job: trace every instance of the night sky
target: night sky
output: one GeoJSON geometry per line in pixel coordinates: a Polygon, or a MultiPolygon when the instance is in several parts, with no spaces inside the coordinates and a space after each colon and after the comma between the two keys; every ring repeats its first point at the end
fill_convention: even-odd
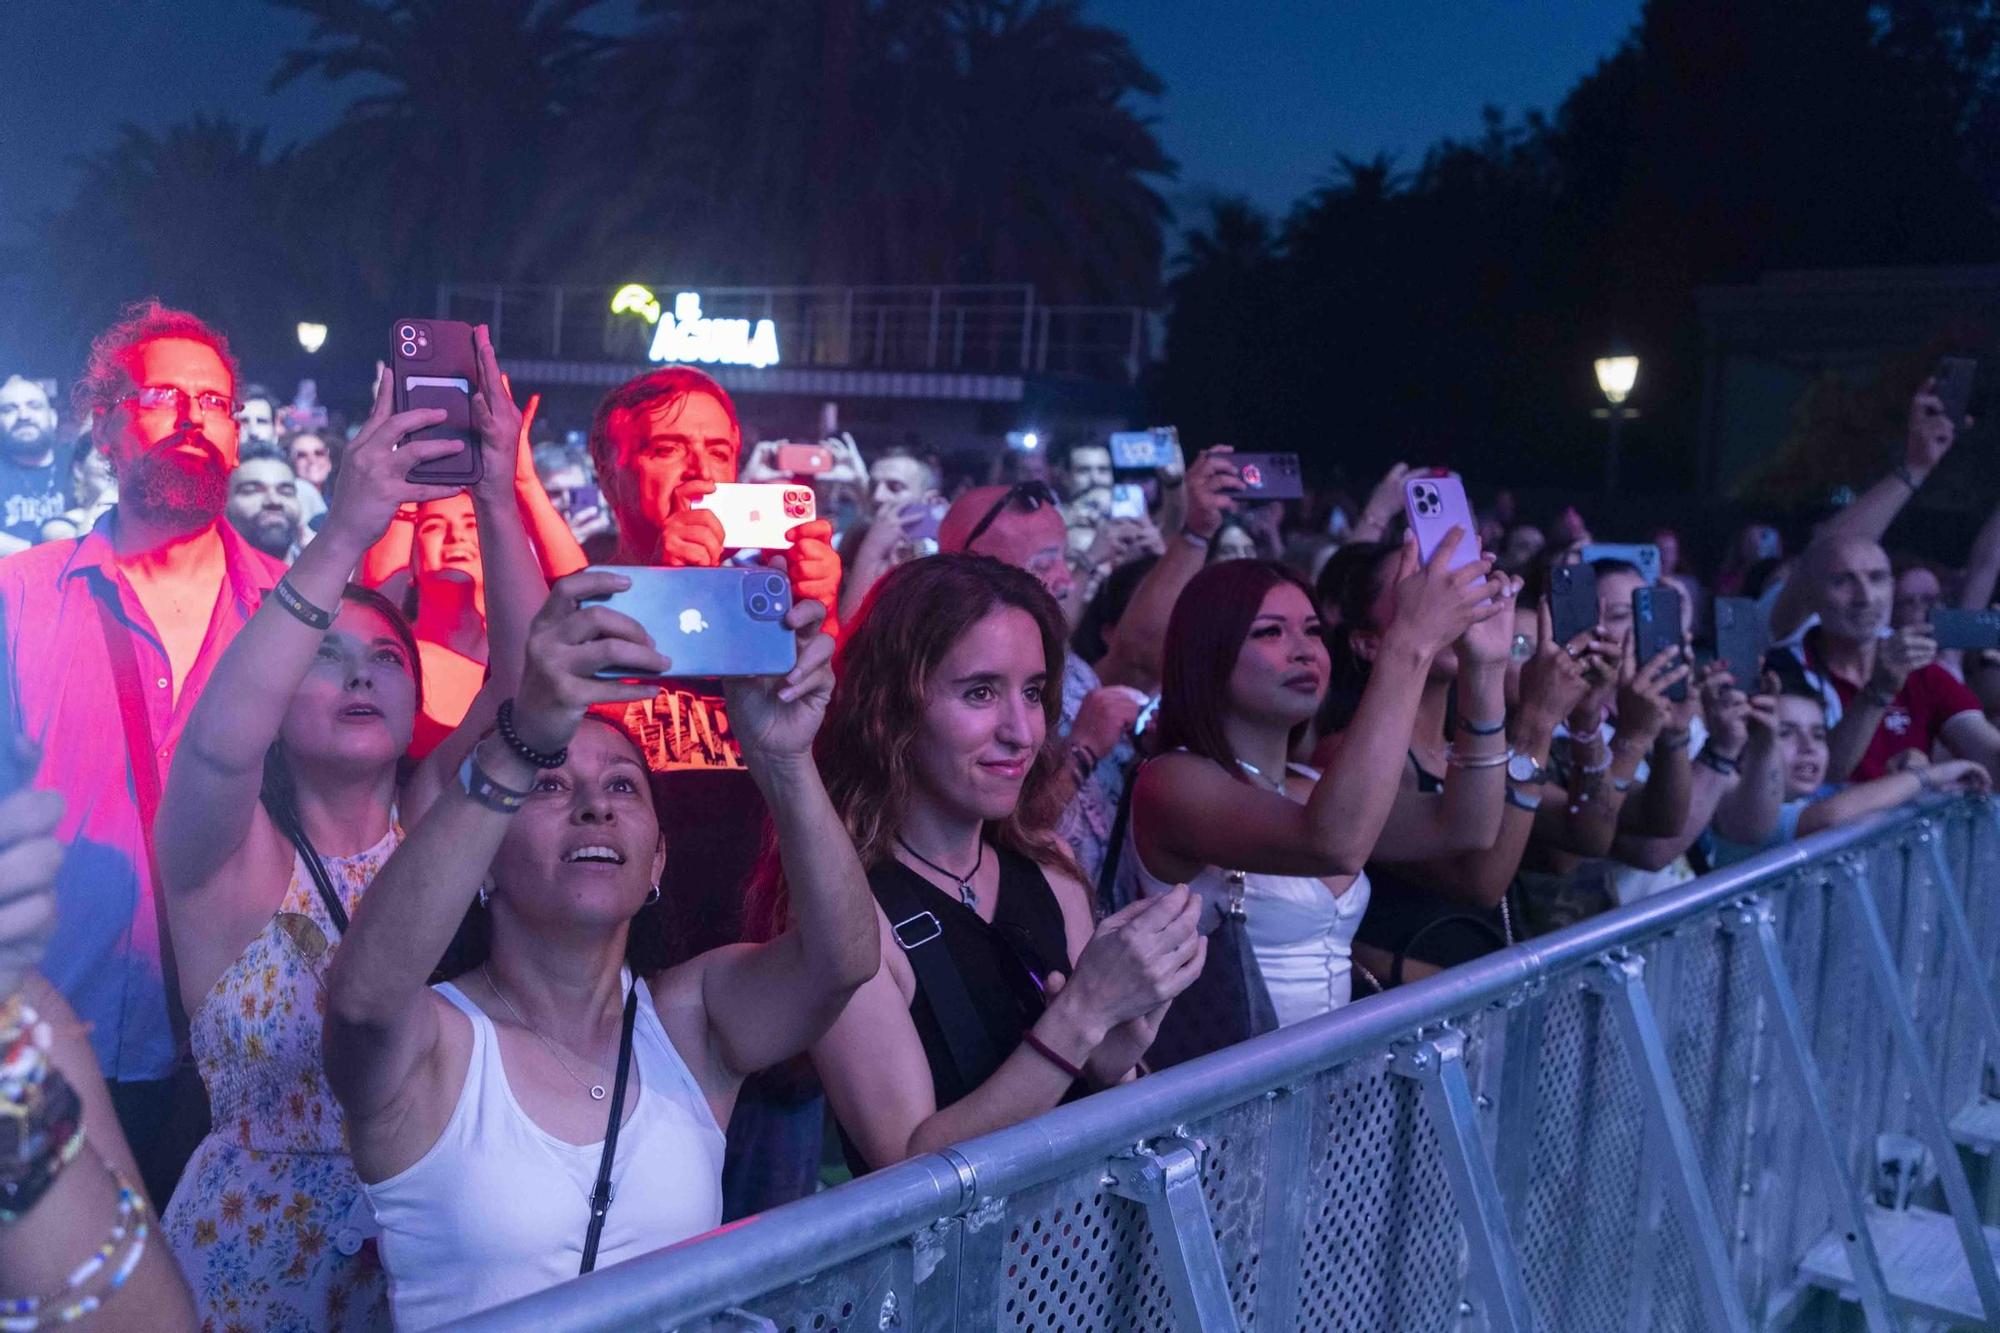
{"type": "MultiPolygon", "coordinates": [[[[1637,0],[1185,0],[1088,0],[1087,13],[1128,33],[1139,53],[1168,85],[1157,111],[1162,141],[1183,168],[1168,197],[1181,208],[1209,193],[1243,194],[1276,212],[1326,177],[1337,153],[1364,159],[1386,150],[1410,168],[1440,136],[1476,133],[1481,106],[1552,107],[1575,80],[1616,47],[1638,16],[1637,0]]],[[[17,236],[23,220],[62,201],[72,182],[65,158],[104,145],[120,120],[158,128],[204,111],[270,127],[273,145],[308,136],[330,122],[359,86],[303,81],[274,96],[263,89],[282,52],[305,35],[307,20],[250,0],[7,0],[0,9],[6,63],[0,75],[0,235],[17,236]]],[[[630,0],[615,0],[603,10],[606,27],[628,21],[630,0]]]]}

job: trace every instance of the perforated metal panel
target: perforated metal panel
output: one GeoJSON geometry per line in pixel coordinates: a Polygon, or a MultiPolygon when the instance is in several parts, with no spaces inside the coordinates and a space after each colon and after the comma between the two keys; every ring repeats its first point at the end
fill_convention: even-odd
{"type": "Polygon", "coordinates": [[[1172,1330],[1171,1303],[1143,1206],[1112,1195],[1095,1175],[1028,1192],[1009,1201],[1002,1248],[1003,1276],[997,1287],[998,1309],[990,1327],[1027,1333],[1081,1333],[1096,1329],[1172,1330]]]}
{"type": "Polygon", "coordinates": [[[1532,1173],[1519,1242],[1529,1291],[1544,1326],[1560,1329],[1611,1329],[1623,1327],[1630,1285],[1638,1170],[1645,1118],[1629,1062],[1620,1050],[1615,1025],[1601,1002],[1572,980],[1552,997],[1543,1035],[1532,1173]]]}
{"type": "Polygon", "coordinates": [[[1317,1333],[1323,1330],[1428,1329],[1446,1327],[1456,1309],[1463,1270],[1463,1247],[1454,1206],[1438,1155],[1437,1139],[1418,1105],[1418,1091],[1409,1080],[1387,1074],[1379,1061],[1335,1070],[1315,1086],[1309,1178],[1299,1184],[1311,1192],[1302,1257],[1297,1328],[1317,1333]]]}

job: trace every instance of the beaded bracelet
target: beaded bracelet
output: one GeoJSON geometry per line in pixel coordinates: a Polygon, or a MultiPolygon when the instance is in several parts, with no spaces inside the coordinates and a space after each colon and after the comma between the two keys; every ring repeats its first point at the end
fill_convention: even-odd
{"type": "Polygon", "coordinates": [[[287,576],[279,579],[273,588],[273,594],[279,605],[292,616],[311,628],[323,632],[332,626],[334,616],[332,612],[317,606],[308,601],[294,588],[287,576]]]}
{"type": "Polygon", "coordinates": [[[95,1312],[128,1281],[142,1259],[149,1234],[149,1211],[144,1197],[107,1160],[104,1165],[118,1189],[118,1205],[110,1235],[87,1259],[68,1274],[63,1292],[44,1297],[0,1299],[0,1333],[32,1333],[42,1327],[68,1325],[95,1312]],[[84,1289],[102,1274],[107,1278],[101,1290],[88,1293],[84,1289]],[[68,1302],[50,1309],[60,1299],[68,1302]]]}
{"type": "Polygon", "coordinates": [[[561,767],[567,760],[567,746],[552,752],[544,752],[529,747],[519,736],[514,726],[514,701],[510,697],[499,704],[496,715],[497,730],[505,744],[520,758],[532,767],[539,769],[551,769],[561,767]]]}

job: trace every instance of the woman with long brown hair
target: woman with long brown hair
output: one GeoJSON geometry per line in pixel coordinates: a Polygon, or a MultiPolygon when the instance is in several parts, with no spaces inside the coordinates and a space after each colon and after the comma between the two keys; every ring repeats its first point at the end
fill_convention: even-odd
{"type": "MultiPolygon", "coordinates": [[[[905,564],[875,585],[840,649],[833,698],[814,750],[827,790],[855,844],[875,895],[883,963],[812,1050],[814,1064],[861,1167],[878,1167],[1020,1121],[1053,1107],[1074,1089],[1112,1084],[1130,1075],[1152,1040],[1167,1006],[1200,972],[1206,948],[1194,928],[1199,904],[1184,890],[1132,906],[1094,926],[1087,891],[1056,829],[1064,755],[1055,731],[1067,627],[1060,607],[1032,575],[988,557],[945,555],[905,564]]],[[[767,875],[752,910],[777,928],[788,915],[783,884],[767,875]]]]}

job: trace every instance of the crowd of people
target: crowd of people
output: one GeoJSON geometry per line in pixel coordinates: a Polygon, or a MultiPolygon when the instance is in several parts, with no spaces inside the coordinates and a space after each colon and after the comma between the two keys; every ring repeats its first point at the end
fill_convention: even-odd
{"type": "Polygon", "coordinates": [[[1930,629],[1940,607],[1987,608],[2000,581],[2000,510],[1956,571],[1888,554],[1884,535],[1963,431],[1926,384],[1914,392],[1901,462],[1787,553],[1776,527],[1755,525],[1706,567],[1669,531],[1606,533],[1650,552],[1604,551],[1574,508],[1534,526],[1504,496],[1426,550],[1405,524],[1403,465],[1360,503],[1255,501],[1228,445],[1122,474],[1103,440],[938,459],[910,441],[868,455],[846,435],[801,444],[748,438],[728,392],[695,368],[661,367],[614,389],[574,436],[539,429],[480,329],[468,441],[427,438],[443,411],[399,410],[386,371],[365,417],[343,426],[305,385],[291,404],[243,381],[227,340],[193,315],[146,303],[98,339],[61,415],[52,387],[14,376],[0,385],[0,611],[21,788],[0,800],[0,1097],[18,1138],[0,1166],[0,1282],[10,1326],[243,1329],[427,1328],[812,1191],[825,1175],[868,1172],[1480,957],[1799,836],[1938,791],[1987,791],[2000,768],[2000,651],[1941,651],[1930,629]],[[766,567],[783,590],[784,671],[683,680],[644,623],[605,603],[654,567],[766,567]],[[811,486],[817,507],[776,549],[733,549],[705,497],[738,480],[811,486]],[[1767,650],[1746,668],[1709,653],[1708,581],[1768,621],[1767,650]],[[1675,587],[1685,622],[1642,659],[1634,605],[1675,587]],[[478,450],[481,479],[464,489],[411,480],[412,466],[478,450]],[[1556,584],[1575,566],[1595,580],[1595,613],[1559,629],[1556,584]]]}

